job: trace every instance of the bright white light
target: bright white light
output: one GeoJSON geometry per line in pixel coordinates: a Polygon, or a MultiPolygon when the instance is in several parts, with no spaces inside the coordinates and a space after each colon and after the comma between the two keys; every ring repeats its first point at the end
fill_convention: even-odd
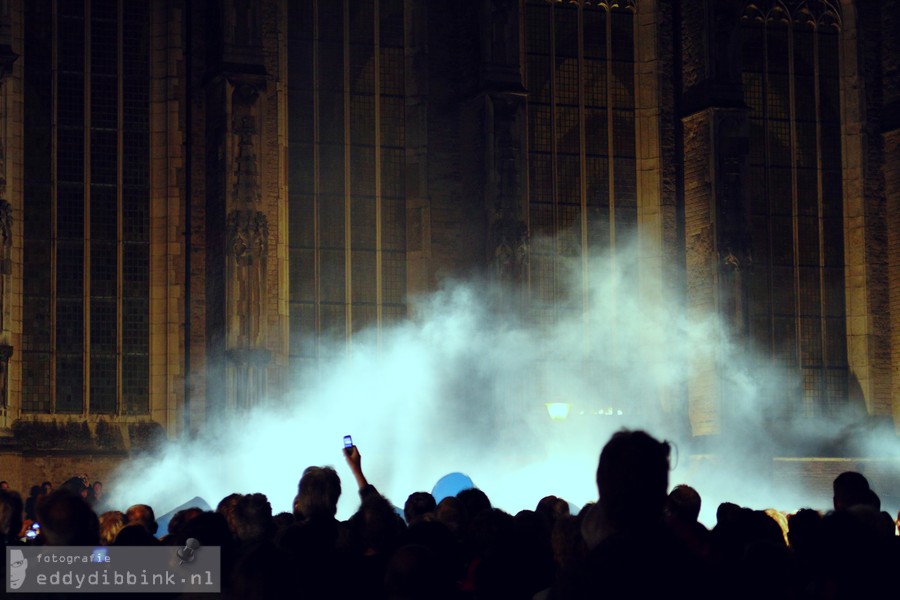
{"type": "Polygon", "coordinates": [[[563,402],[547,402],[545,405],[551,419],[558,420],[566,419],[570,411],[570,404],[563,402]]]}

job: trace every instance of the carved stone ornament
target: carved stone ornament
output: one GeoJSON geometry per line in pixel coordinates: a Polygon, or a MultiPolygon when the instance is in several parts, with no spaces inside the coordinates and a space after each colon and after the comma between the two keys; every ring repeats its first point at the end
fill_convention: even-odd
{"type": "Polygon", "coordinates": [[[492,227],[493,246],[493,266],[495,274],[500,281],[519,282],[526,280],[529,261],[529,237],[527,227],[524,223],[517,221],[497,220],[492,227]]]}
{"type": "Polygon", "coordinates": [[[266,215],[258,211],[235,210],[228,215],[226,227],[228,243],[228,253],[233,256],[236,264],[242,266],[248,266],[253,264],[266,254],[268,247],[268,224],[266,215]]]}
{"type": "Polygon", "coordinates": [[[12,237],[12,209],[10,203],[3,199],[0,199],[0,246],[2,246],[3,256],[5,258],[11,245],[12,237]]]}

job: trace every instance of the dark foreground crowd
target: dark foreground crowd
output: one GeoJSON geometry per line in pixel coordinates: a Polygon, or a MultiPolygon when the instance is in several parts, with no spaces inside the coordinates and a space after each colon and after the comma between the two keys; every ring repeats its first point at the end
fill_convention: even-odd
{"type": "Polygon", "coordinates": [[[347,522],[335,518],[342,482],[331,467],[308,467],[301,476],[292,512],[274,515],[265,494],[232,494],[221,500],[214,512],[191,507],[174,515],[160,540],[152,507],[136,504],[124,512],[105,510],[101,489],[71,480],[56,490],[37,494],[29,512],[18,493],[0,489],[0,531],[6,545],[41,544],[50,546],[157,545],[184,546],[191,537],[204,546],[221,546],[223,599],[283,598],[361,600],[540,600],[606,598],[777,599],[900,598],[900,543],[892,517],[880,509],[879,499],[862,474],[847,471],[834,479],[834,510],[824,514],[804,508],[780,523],[775,514],[723,502],[717,509],[717,524],[710,530],[698,521],[701,499],[695,489],[679,484],[669,494],[669,445],[641,431],[621,431],[612,437],[601,452],[596,477],[600,499],[573,516],[566,501],[549,495],[534,508],[512,515],[492,507],[489,499],[480,489],[465,490],[436,504],[432,494],[417,491],[407,498],[401,519],[390,502],[365,480],[357,447],[345,451],[358,488],[361,506],[347,522]],[[40,532],[34,540],[23,537],[33,517],[40,523],[40,532]]]}

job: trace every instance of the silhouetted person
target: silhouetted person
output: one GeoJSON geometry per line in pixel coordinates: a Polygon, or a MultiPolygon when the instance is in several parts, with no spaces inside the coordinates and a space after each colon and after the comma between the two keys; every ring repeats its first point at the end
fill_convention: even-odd
{"type": "Polygon", "coordinates": [[[675,535],[699,558],[708,558],[710,551],[710,534],[708,529],[698,521],[702,503],[701,497],[695,489],[687,485],[682,484],[674,487],[668,495],[664,511],[666,524],[675,535]]]}
{"type": "Polygon", "coordinates": [[[448,600],[451,596],[453,587],[443,574],[442,566],[432,550],[426,546],[410,544],[400,547],[393,553],[387,566],[385,577],[386,600],[448,600]]]}
{"type": "Polygon", "coordinates": [[[552,529],[554,522],[559,518],[570,514],[569,504],[563,499],[553,495],[542,497],[534,511],[546,522],[548,527],[552,529]]]}
{"type": "Polygon", "coordinates": [[[557,597],[582,599],[593,598],[622,598],[703,597],[702,579],[698,574],[699,565],[683,545],[666,527],[663,521],[663,511],[667,496],[669,464],[669,445],[654,438],[645,432],[622,430],[613,435],[600,454],[596,476],[599,500],[585,519],[591,519],[593,512],[594,546],[569,581],[560,582],[557,597]]]}
{"type": "Polygon", "coordinates": [[[868,480],[860,473],[853,471],[846,471],[837,476],[833,482],[833,505],[835,510],[847,509],[854,505],[871,501],[871,498],[868,493],[870,489],[868,480]]]}
{"type": "Polygon", "coordinates": [[[47,546],[90,546],[99,544],[99,522],[97,516],[83,497],[64,488],[51,493],[38,507],[38,518],[41,525],[41,534],[47,546]]]}
{"type": "Polygon", "coordinates": [[[276,546],[272,540],[274,525],[271,506],[266,496],[260,493],[243,495],[235,505],[233,515],[238,547],[238,556],[233,575],[233,597],[244,599],[279,599],[291,596],[299,582],[299,578],[290,556],[286,551],[276,546]]]}
{"type": "Polygon", "coordinates": [[[41,486],[35,485],[30,488],[29,497],[25,500],[24,511],[26,520],[35,521],[36,519],[36,506],[39,498],[42,498],[42,490],[41,486]]]}
{"type": "Polygon", "coordinates": [[[167,545],[178,546],[183,546],[187,538],[183,534],[184,527],[190,520],[203,513],[203,509],[195,506],[183,509],[175,513],[168,522],[167,529],[167,534],[162,538],[162,542],[167,545]]]}
{"type": "Polygon", "coordinates": [[[155,514],[153,510],[149,505],[143,504],[136,504],[129,507],[125,512],[127,524],[139,524],[152,535],[156,534],[158,529],[158,525],[155,519],[155,514]]]}
{"type": "Polygon", "coordinates": [[[415,492],[409,495],[404,506],[404,517],[408,525],[412,525],[420,520],[434,519],[434,512],[436,508],[436,502],[434,497],[431,493],[425,492],[415,492]]]}

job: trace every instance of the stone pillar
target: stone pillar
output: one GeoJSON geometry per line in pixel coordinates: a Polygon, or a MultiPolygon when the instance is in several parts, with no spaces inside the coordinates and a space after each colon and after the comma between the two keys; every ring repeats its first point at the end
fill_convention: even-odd
{"type": "Polygon", "coordinates": [[[217,72],[207,85],[207,211],[208,280],[206,291],[210,307],[209,356],[217,371],[208,373],[208,395],[220,398],[218,409],[252,408],[268,394],[268,370],[271,361],[269,312],[270,292],[279,288],[270,284],[270,225],[270,212],[263,197],[267,186],[277,188],[280,175],[278,160],[264,161],[269,147],[278,146],[277,100],[273,101],[269,82],[278,71],[277,60],[268,65],[261,34],[263,23],[276,29],[278,11],[267,12],[271,5],[241,0],[230,0],[210,9],[220,11],[221,35],[220,54],[208,56],[208,65],[217,72]]]}
{"type": "Polygon", "coordinates": [[[521,19],[519,2],[512,0],[482,2],[481,59],[479,86],[483,101],[482,131],[484,155],[484,201],[487,229],[486,257],[491,275],[498,281],[508,286],[513,296],[503,300],[504,309],[522,311],[528,272],[528,242],[525,158],[525,90],[522,77],[524,72],[520,50],[521,19]]]}
{"type": "MultiPolygon", "coordinates": [[[[635,86],[636,90],[635,112],[637,164],[637,188],[640,296],[650,306],[664,305],[674,311],[680,310],[676,300],[680,295],[682,285],[681,246],[678,223],[676,182],[677,174],[673,77],[673,3],[656,0],[640,1],[636,6],[635,86]]],[[[678,387],[659,390],[659,398],[647,398],[649,406],[658,407],[674,417],[683,415],[683,390],[678,387]]],[[[658,347],[661,332],[646,328],[642,333],[642,346],[650,348],[658,347]]]]}
{"type": "Polygon", "coordinates": [[[889,271],[890,316],[891,320],[891,376],[891,413],[896,431],[900,432],[900,361],[896,357],[900,356],[900,128],[883,133],[885,164],[884,168],[885,186],[885,195],[887,200],[889,271]]]}
{"type": "MultiPolygon", "coordinates": [[[[740,77],[739,25],[742,3],[730,1],[683,3],[681,16],[684,118],[682,116],[686,285],[686,312],[689,320],[704,321],[712,317],[725,323],[719,334],[739,341],[746,336],[746,281],[743,273],[751,263],[748,206],[746,195],[749,145],[747,111],[743,105],[740,77]]],[[[704,354],[691,357],[691,378],[688,384],[688,400],[691,429],[694,436],[717,435],[723,432],[728,393],[723,375],[728,367],[715,346],[704,354]]]]}
{"type": "Polygon", "coordinates": [[[878,59],[881,31],[885,31],[880,3],[843,3],[842,15],[840,75],[843,171],[845,270],[846,310],[851,399],[863,402],[869,415],[888,416],[891,412],[891,353],[888,278],[888,241],[885,187],[884,149],[878,141],[884,116],[878,93],[882,64],[878,59]]]}
{"type": "Polygon", "coordinates": [[[12,18],[9,2],[1,2],[0,7],[0,436],[9,436],[15,410],[10,412],[9,385],[10,358],[13,354],[11,318],[10,319],[12,301],[11,292],[13,225],[13,210],[8,198],[7,182],[9,178],[7,124],[10,119],[8,97],[10,93],[6,80],[18,56],[12,49],[12,18]]]}

